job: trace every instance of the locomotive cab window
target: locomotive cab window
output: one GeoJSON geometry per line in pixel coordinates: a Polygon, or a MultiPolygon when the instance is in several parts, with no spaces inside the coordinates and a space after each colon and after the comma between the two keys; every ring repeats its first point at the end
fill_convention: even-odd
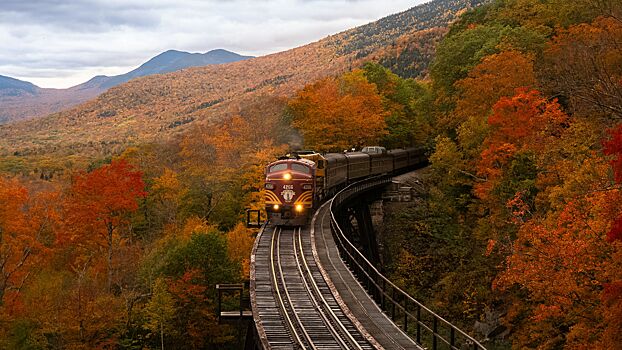
{"type": "Polygon", "coordinates": [[[280,171],[287,170],[287,164],[285,163],[278,163],[280,164],[276,164],[270,167],[269,171],[270,173],[280,171]]]}
{"type": "Polygon", "coordinates": [[[291,169],[294,171],[300,172],[304,173],[309,174],[311,173],[311,169],[307,166],[295,163],[292,163],[291,165],[291,169]]]}

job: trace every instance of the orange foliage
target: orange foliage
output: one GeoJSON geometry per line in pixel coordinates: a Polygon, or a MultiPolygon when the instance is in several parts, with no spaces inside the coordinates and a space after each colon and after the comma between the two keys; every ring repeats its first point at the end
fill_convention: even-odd
{"type": "Polygon", "coordinates": [[[0,263],[2,267],[0,275],[0,305],[5,302],[6,293],[12,292],[12,296],[16,296],[37,265],[41,262],[42,255],[47,249],[43,243],[51,234],[51,226],[57,218],[55,206],[58,194],[51,192],[42,192],[31,198],[26,189],[16,180],[8,180],[0,177],[0,230],[0,263]]]}
{"type": "MultiPolygon", "coordinates": [[[[513,254],[508,257],[506,270],[496,279],[495,286],[504,290],[516,284],[529,291],[529,301],[534,307],[530,314],[531,320],[534,324],[529,327],[535,330],[543,343],[562,335],[561,330],[556,326],[563,322],[571,327],[568,337],[570,344],[587,346],[586,340],[611,327],[600,318],[599,295],[608,278],[606,270],[609,263],[607,258],[612,250],[603,238],[612,213],[603,209],[611,205],[602,205],[608,202],[619,206],[622,202],[619,193],[598,193],[579,201],[569,202],[557,218],[542,222],[529,222],[521,226],[517,238],[512,247],[513,254]]],[[[522,304],[518,303],[513,307],[520,308],[522,304]]]]}
{"type": "Polygon", "coordinates": [[[536,90],[521,89],[516,89],[516,94],[511,97],[503,97],[493,106],[493,113],[488,120],[488,124],[492,127],[492,131],[485,141],[487,148],[482,151],[481,158],[477,164],[477,174],[486,180],[475,185],[475,192],[479,198],[485,198],[490,191],[496,186],[496,182],[503,173],[503,168],[516,153],[522,151],[533,151],[540,154],[559,138],[568,124],[568,116],[561,110],[559,105],[555,100],[549,101],[536,90]]]}
{"type": "Polygon", "coordinates": [[[491,145],[482,152],[478,165],[478,176],[482,176],[486,181],[477,183],[475,184],[474,193],[480,198],[485,198],[496,184],[496,180],[502,176],[503,172],[503,167],[509,162],[516,152],[517,150],[516,146],[510,143],[503,143],[498,145],[494,144],[491,145]]]}
{"type": "Polygon", "coordinates": [[[516,51],[506,51],[486,57],[479,65],[472,69],[467,77],[455,83],[456,87],[461,90],[461,97],[456,104],[456,113],[464,119],[471,116],[488,116],[493,105],[502,97],[514,95],[516,88],[525,87],[530,88],[534,86],[536,82],[533,65],[533,58],[516,51]]]}
{"type": "Polygon", "coordinates": [[[217,320],[209,307],[210,300],[206,296],[208,288],[200,283],[202,271],[193,269],[185,272],[180,278],[169,283],[169,290],[175,298],[177,302],[177,306],[176,314],[179,319],[184,320],[185,324],[183,324],[184,334],[189,338],[189,342],[194,349],[202,349],[206,348],[206,340],[216,341],[219,337],[224,339],[224,335],[218,333],[223,331],[218,328],[217,320]]]}
{"type": "Polygon", "coordinates": [[[487,121],[495,129],[488,141],[492,143],[503,142],[510,142],[521,148],[528,148],[533,149],[545,146],[550,139],[560,136],[563,129],[568,124],[568,116],[562,112],[556,100],[550,101],[541,95],[537,90],[517,89],[516,94],[511,97],[503,97],[493,106],[493,113],[487,121]]]}
{"type": "Polygon", "coordinates": [[[245,227],[243,223],[238,223],[235,228],[227,233],[228,251],[229,258],[233,261],[240,261],[242,266],[241,277],[247,279],[250,277],[250,258],[251,252],[255,239],[253,235],[253,231],[245,227]]]}
{"type": "Polygon", "coordinates": [[[294,116],[292,125],[299,129],[304,138],[305,147],[321,151],[339,151],[371,144],[377,144],[380,137],[386,134],[386,129],[385,117],[389,114],[384,110],[381,97],[378,93],[375,84],[369,83],[360,70],[356,70],[351,73],[344,74],[341,78],[326,78],[307,86],[296,95],[294,99],[289,102],[289,106],[294,116]]]}

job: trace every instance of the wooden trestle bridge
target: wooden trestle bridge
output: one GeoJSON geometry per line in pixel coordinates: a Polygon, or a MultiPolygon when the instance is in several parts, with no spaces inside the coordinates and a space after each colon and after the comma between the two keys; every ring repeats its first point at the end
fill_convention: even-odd
{"type": "Polygon", "coordinates": [[[367,256],[371,250],[365,248],[363,237],[372,233],[359,232],[358,245],[352,244],[351,223],[355,217],[357,230],[366,230],[370,221],[368,207],[360,205],[367,197],[392,181],[388,178],[372,178],[348,186],[316,211],[309,226],[298,228],[284,228],[264,225],[257,237],[251,258],[251,272],[250,293],[253,319],[255,324],[255,348],[276,349],[485,349],[481,344],[409,296],[380,273],[367,256]],[[354,216],[351,208],[358,208],[354,216]]]}

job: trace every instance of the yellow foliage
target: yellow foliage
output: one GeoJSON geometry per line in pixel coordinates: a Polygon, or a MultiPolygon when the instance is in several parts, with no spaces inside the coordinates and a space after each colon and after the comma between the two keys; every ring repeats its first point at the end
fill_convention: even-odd
{"type": "Polygon", "coordinates": [[[250,269],[249,265],[250,261],[250,257],[254,241],[253,230],[246,228],[242,223],[238,223],[234,229],[227,233],[228,249],[228,255],[231,260],[241,262],[242,266],[242,278],[249,278],[250,269]]]}

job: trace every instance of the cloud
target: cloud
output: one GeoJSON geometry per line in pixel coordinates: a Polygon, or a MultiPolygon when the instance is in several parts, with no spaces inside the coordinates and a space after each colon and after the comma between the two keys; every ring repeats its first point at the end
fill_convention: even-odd
{"type": "Polygon", "coordinates": [[[0,0],[0,74],[27,80],[44,87],[66,87],[80,83],[97,74],[119,74],[130,70],[162,51],[173,49],[195,52],[205,52],[218,47],[248,55],[262,55],[293,48],[409,8],[425,0],[188,0],[139,0],[130,2],[123,0],[0,0]]]}

